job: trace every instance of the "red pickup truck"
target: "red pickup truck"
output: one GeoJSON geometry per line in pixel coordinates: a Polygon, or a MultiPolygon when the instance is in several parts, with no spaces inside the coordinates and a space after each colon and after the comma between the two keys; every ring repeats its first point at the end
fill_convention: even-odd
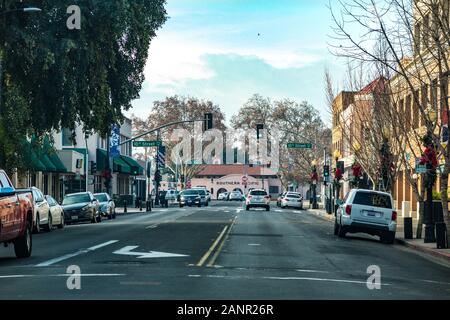
{"type": "Polygon", "coordinates": [[[16,256],[19,258],[25,258],[30,256],[32,251],[32,228],[34,224],[33,217],[33,209],[32,204],[26,193],[19,194],[17,193],[5,171],[0,170],[0,243],[2,243],[6,246],[11,243],[13,243],[16,256]]]}

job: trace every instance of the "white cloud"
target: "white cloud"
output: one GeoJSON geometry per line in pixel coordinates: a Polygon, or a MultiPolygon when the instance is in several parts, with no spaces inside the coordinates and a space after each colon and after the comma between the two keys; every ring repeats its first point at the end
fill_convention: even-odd
{"type": "Polygon", "coordinates": [[[255,57],[276,68],[299,68],[308,64],[318,61],[319,57],[311,54],[307,54],[297,51],[280,48],[264,48],[230,46],[221,45],[205,42],[200,42],[191,38],[187,38],[185,34],[176,35],[172,34],[165,34],[154,39],[151,45],[149,58],[145,72],[148,87],[151,91],[158,90],[162,90],[166,91],[170,88],[182,86],[189,80],[206,80],[215,76],[214,70],[210,69],[206,62],[205,57],[210,54],[219,54],[247,56],[255,57]]]}

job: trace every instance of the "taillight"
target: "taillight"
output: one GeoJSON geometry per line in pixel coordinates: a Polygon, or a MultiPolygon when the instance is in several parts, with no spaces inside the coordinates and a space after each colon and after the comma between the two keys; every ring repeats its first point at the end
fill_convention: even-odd
{"type": "Polygon", "coordinates": [[[253,196],[248,196],[248,200],[250,200],[252,197],[253,196]]]}
{"type": "Polygon", "coordinates": [[[394,211],[392,213],[392,221],[396,221],[397,219],[397,213],[398,212],[394,211]]]}
{"type": "Polygon", "coordinates": [[[345,212],[347,215],[351,215],[352,206],[351,205],[347,205],[345,208],[345,212]]]}

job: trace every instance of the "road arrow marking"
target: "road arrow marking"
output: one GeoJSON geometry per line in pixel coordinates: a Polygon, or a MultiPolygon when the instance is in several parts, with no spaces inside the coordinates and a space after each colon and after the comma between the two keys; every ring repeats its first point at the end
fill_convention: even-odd
{"type": "Polygon", "coordinates": [[[137,256],[137,258],[158,258],[179,257],[185,257],[189,255],[169,253],[153,251],[147,252],[133,252],[131,251],[139,247],[137,246],[126,246],[112,253],[115,253],[113,254],[126,255],[130,255],[137,256]]]}

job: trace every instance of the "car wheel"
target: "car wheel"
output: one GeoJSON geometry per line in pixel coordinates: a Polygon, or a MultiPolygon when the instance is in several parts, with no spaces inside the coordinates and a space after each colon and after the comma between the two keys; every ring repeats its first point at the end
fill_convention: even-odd
{"type": "Polygon", "coordinates": [[[98,214],[96,217],[96,221],[97,223],[101,223],[102,222],[102,218],[101,214],[98,214]]]}
{"type": "Polygon", "coordinates": [[[36,224],[35,224],[33,232],[37,234],[41,232],[40,222],[40,218],[39,214],[37,214],[36,219],[36,224]]]}
{"type": "Polygon", "coordinates": [[[345,237],[346,233],[346,228],[344,226],[340,225],[339,226],[338,233],[338,237],[343,238],[345,237]]]}
{"type": "Polygon", "coordinates": [[[270,211],[270,206],[267,206],[266,209],[266,211],[270,211]]]}
{"type": "Polygon", "coordinates": [[[62,212],[61,217],[61,221],[59,225],[58,226],[57,225],[58,229],[63,229],[65,224],[64,218],[64,214],[62,212]]]}
{"type": "Polygon", "coordinates": [[[44,228],[46,232],[51,232],[53,227],[52,222],[52,216],[50,212],[49,211],[48,221],[44,228]]]}
{"type": "Polygon", "coordinates": [[[15,254],[17,258],[26,258],[31,256],[32,248],[32,227],[31,223],[27,219],[27,224],[23,235],[14,240],[14,248],[15,254]]]}
{"type": "Polygon", "coordinates": [[[338,222],[337,224],[337,219],[335,219],[334,226],[334,235],[338,235],[339,227],[338,222]]]}
{"type": "Polygon", "coordinates": [[[203,206],[201,204],[201,201],[198,205],[198,207],[199,207],[203,206]]]}
{"type": "Polygon", "coordinates": [[[183,205],[181,204],[178,206],[181,208],[183,208],[183,205]]]}
{"type": "Polygon", "coordinates": [[[381,242],[387,244],[393,244],[395,239],[395,232],[391,232],[387,231],[385,232],[383,232],[380,237],[381,242]]]}
{"type": "Polygon", "coordinates": [[[116,212],[114,207],[113,214],[113,219],[116,219],[116,212]]]}
{"type": "Polygon", "coordinates": [[[96,218],[94,214],[92,214],[91,221],[91,223],[96,223],[96,218]]]}
{"type": "Polygon", "coordinates": [[[250,210],[250,206],[246,206],[246,211],[249,211],[250,210]]]}

